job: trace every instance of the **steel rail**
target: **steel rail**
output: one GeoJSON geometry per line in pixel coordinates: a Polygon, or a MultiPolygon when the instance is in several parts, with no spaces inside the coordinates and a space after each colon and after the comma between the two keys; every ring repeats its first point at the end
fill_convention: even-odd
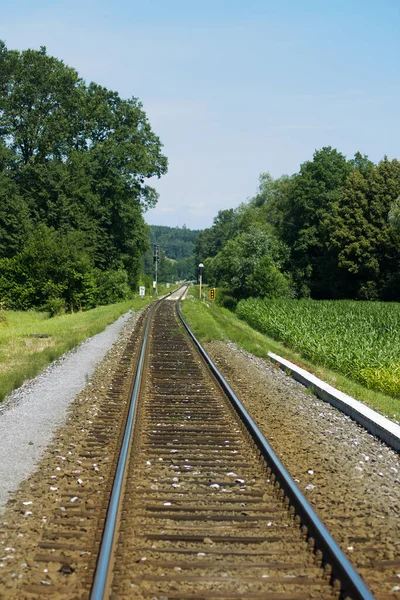
{"type": "Polygon", "coordinates": [[[92,586],[90,596],[90,600],[103,600],[106,598],[107,584],[112,559],[113,547],[116,540],[116,527],[123,490],[123,485],[128,462],[128,454],[131,443],[136,406],[141,382],[144,361],[151,318],[157,305],[164,299],[180,290],[177,288],[154,303],[151,307],[148,314],[144,331],[140,353],[135,375],[135,381],[133,389],[122,443],[108,508],[98,557],[92,586]]]}
{"type": "Polygon", "coordinates": [[[374,597],[351,563],[328,531],[311,506],[295,484],[292,478],[236,395],[192,332],[183,317],[177,301],[176,310],[179,318],[198,350],[246,426],[253,439],[286,496],[295,513],[300,518],[302,525],[307,528],[307,537],[314,539],[315,549],[321,550],[323,564],[328,564],[332,567],[331,582],[338,578],[341,584],[341,598],[349,597],[355,600],[374,600],[374,597]]]}
{"type": "Polygon", "coordinates": [[[123,439],[114,480],[109,504],[98,558],[96,566],[95,574],[90,596],[90,600],[103,600],[106,596],[107,582],[112,556],[112,551],[115,540],[116,530],[116,525],[122,492],[125,473],[128,460],[128,453],[131,441],[137,399],[140,387],[148,334],[151,318],[155,309],[156,303],[150,309],[147,319],[138,363],[135,376],[135,381],[133,390],[123,439]]]}

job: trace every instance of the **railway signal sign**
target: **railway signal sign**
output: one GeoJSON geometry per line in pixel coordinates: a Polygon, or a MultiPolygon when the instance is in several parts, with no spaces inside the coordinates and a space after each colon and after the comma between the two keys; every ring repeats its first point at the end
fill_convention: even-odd
{"type": "Polygon", "coordinates": [[[215,299],[215,288],[210,288],[209,292],[209,296],[210,300],[214,301],[215,299]]]}

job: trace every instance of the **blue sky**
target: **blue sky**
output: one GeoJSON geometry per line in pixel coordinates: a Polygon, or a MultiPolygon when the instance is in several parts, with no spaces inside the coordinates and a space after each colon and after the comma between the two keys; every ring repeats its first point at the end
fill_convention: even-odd
{"type": "Polygon", "coordinates": [[[141,100],[154,130],[160,137],[169,160],[169,173],[154,184],[160,194],[159,204],[145,215],[148,223],[199,228],[210,226],[218,210],[237,206],[256,193],[259,173],[269,171],[273,177],[297,172],[302,162],[311,158],[315,149],[331,145],[350,157],[358,150],[377,162],[385,155],[400,158],[400,0],[332,0],[328,2],[323,0],[201,0],[128,0],[71,0],[67,1],[15,0],[3,4],[1,10],[0,36],[10,48],[23,49],[45,45],[50,53],[76,69],[83,78],[116,90],[124,97],[136,96],[141,100]]]}

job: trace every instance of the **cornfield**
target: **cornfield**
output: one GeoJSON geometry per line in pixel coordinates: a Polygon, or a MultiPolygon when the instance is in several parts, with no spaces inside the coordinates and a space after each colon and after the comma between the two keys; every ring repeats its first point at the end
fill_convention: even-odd
{"type": "Polygon", "coordinates": [[[390,303],[359,301],[272,300],[271,300],[251,299],[239,301],[236,314],[254,328],[293,349],[312,362],[339,372],[371,389],[375,389],[395,397],[400,397],[400,303],[390,303]]]}

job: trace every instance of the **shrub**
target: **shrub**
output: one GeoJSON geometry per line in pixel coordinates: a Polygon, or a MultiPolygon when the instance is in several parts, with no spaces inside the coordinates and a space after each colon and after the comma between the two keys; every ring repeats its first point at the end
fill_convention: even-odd
{"type": "Polygon", "coordinates": [[[131,296],[131,290],[128,283],[128,273],[123,269],[117,269],[119,270],[96,271],[97,294],[96,295],[97,304],[109,304],[118,302],[131,296]]]}
{"type": "Polygon", "coordinates": [[[225,308],[233,312],[235,311],[238,301],[228,290],[222,288],[218,288],[216,295],[216,303],[220,306],[225,308]]]}
{"type": "Polygon", "coordinates": [[[65,303],[64,299],[60,298],[49,298],[43,306],[42,309],[47,312],[49,312],[49,317],[54,317],[65,313],[65,303]]]}
{"type": "Polygon", "coordinates": [[[62,299],[66,307],[72,311],[84,308],[91,308],[95,306],[95,293],[96,287],[93,268],[90,258],[83,248],[82,236],[76,232],[71,232],[63,235],[41,224],[28,240],[23,250],[13,257],[0,259],[0,295],[8,309],[26,310],[32,307],[42,307],[54,299],[62,299]]]}

